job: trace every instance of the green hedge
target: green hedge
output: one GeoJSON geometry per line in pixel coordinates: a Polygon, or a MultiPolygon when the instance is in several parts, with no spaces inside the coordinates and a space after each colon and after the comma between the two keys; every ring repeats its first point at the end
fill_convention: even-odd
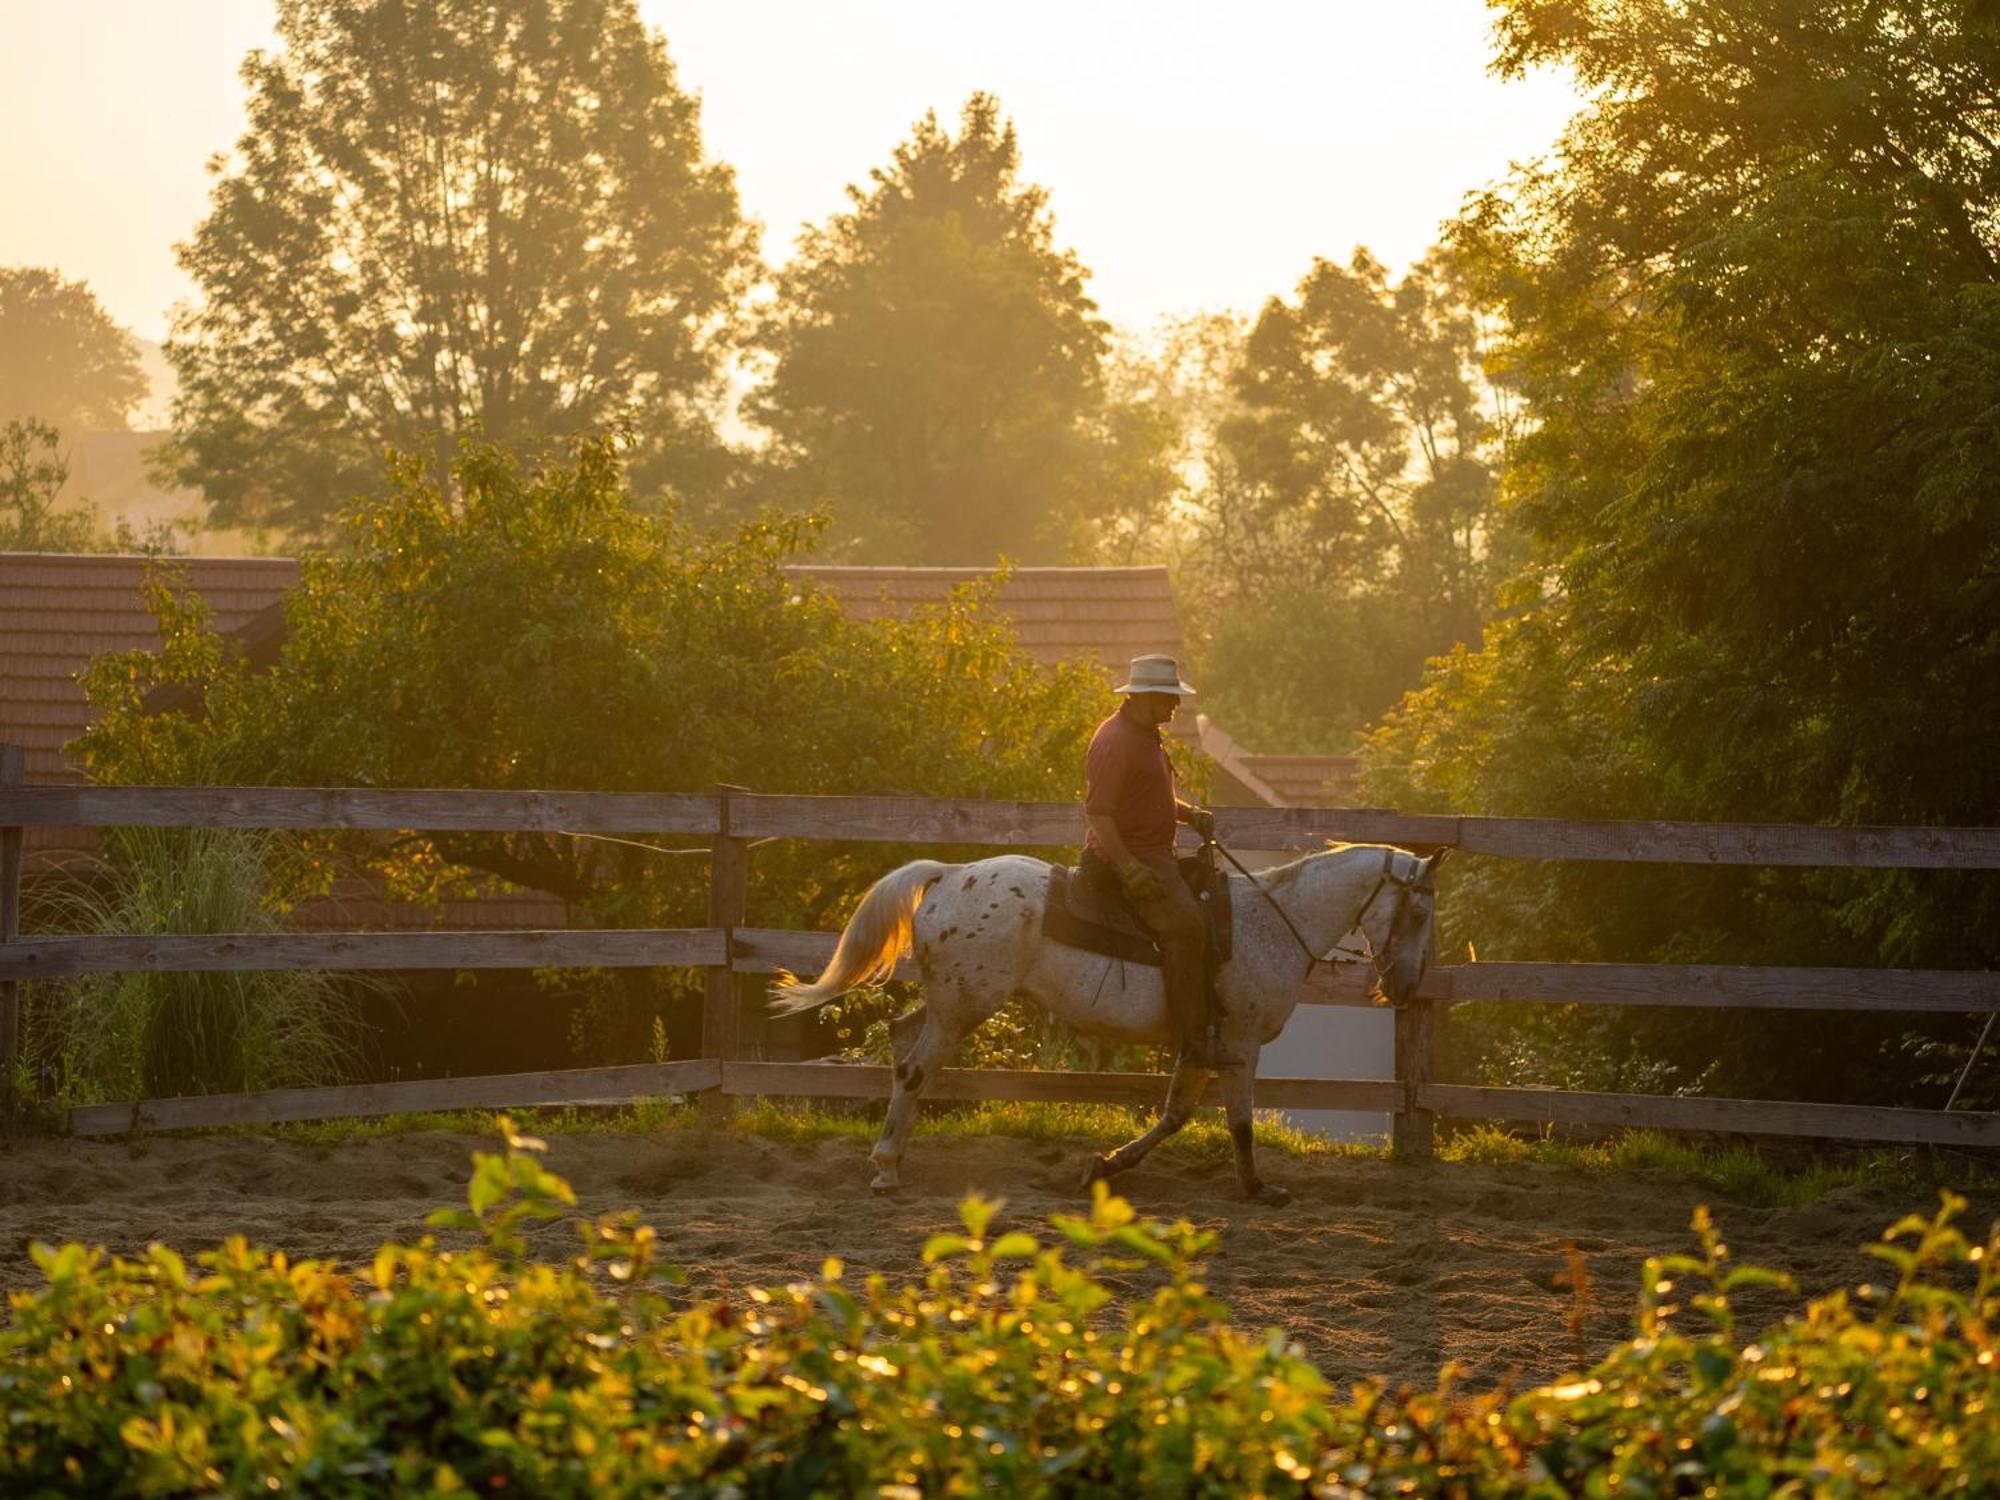
{"type": "Polygon", "coordinates": [[[2000,1469],[1993,1246],[1972,1247],[1950,1223],[1962,1200],[1894,1226],[1873,1250],[1894,1272],[1887,1285],[1823,1299],[1743,1343],[1734,1329],[1730,1293],[1784,1278],[1732,1264],[1704,1214],[1696,1217],[1701,1253],[1648,1262],[1637,1336],[1583,1377],[1509,1398],[1359,1387],[1342,1397],[1280,1335],[1238,1331],[1199,1280],[1208,1234],[1145,1220],[1101,1188],[1087,1216],[1055,1218],[1056,1239],[990,1231],[996,1205],[974,1198],[961,1207],[964,1232],[931,1239],[921,1283],[853,1282],[830,1260],[818,1279],[721,1303],[676,1296],[650,1229],[623,1215],[585,1224],[580,1253],[560,1264],[531,1255],[526,1233],[537,1220],[570,1216],[574,1195],[510,1129],[504,1154],[476,1156],[467,1210],[439,1210],[433,1224],[476,1232],[473,1249],[387,1245],[358,1273],[231,1241],[188,1265],[161,1246],[134,1263],[75,1245],[34,1248],[46,1285],[14,1296],[0,1346],[0,1492],[107,1495],[477,1493],[527,1495],[1548,1495],[1990,1493],[2000,1469]]]}

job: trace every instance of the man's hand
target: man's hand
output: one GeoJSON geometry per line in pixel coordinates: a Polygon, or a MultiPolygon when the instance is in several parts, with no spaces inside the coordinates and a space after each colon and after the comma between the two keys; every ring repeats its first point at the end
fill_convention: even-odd
{"type": "Polygon", "coordinates": [[[1203,840],[1213,839],[1216,824],[1214,814],[1206,808],[1191,807],[1186,821],[1203,840]]]}
{"type": "Polygon", "coordinates": [[[1148,866],[1135,860],[1119,871],[1121,881],[1129,898],[1136,904],[1143,905],[1156,902],[1165,898],[1166,890],[1160,875],[1148,866]]]}

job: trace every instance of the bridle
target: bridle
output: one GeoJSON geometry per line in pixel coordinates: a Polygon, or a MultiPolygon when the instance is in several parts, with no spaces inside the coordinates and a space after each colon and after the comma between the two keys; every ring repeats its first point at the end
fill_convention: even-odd
{"type": "Polygon", "coordinates": [[[1379,979],[1382,975],[1383,954],[1395,951],[1398,937],[1408,916],[1411,895],[1416,886],[1417,876],[1398,876],[1393,873],[1394,850],[1385,849],[1382,871],[1368,897],[1357,910],[1349,927],[1359,927],[1387,884],[1398,886],[1397,904],[1381,951],[1365,954],[1337,945],[1331,952],[1345,956],[1338,959],[1323,956],[1315,951],[1271,892],[1233,854],[1211,837],[1207,840],[1248,880],[1278,915],[1308,961],[1307,979],[1319,963],[1371,961],[1379,979]]]}

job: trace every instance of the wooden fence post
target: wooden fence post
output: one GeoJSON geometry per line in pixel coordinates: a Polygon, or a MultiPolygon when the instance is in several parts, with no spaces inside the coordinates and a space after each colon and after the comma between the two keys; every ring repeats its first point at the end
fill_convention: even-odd
{"type": "MultiPolygon", "coordinates": [[[[724,784],[715,788],[719,804],[719,827],[712,850],[709,925],[723,929],[725,949],[723,965],[706,971],[701,1056],[726,1062],[737,1060],[740,1043],[738,980],[733,963],[734,929],[745,924],[749,859],[747,842],[731,834],[731,797],[748,789],[724,784]]],[[[704,1112],[712,1119],[728,1114],[729,1100],[719,1089],[703,1095],[704,1112]]]]}
{"type": "Polygon", "coordinates": [[[1400,1161],[1428,1161],[1434,1154],[1434,1113],[1418,1104],[1423,1092],[1432,1082],[1439,1001],[1413,998],[1396,1009],[1394,1019],[1395,1075],[1403,1090],[1403,1103],[1393,1120],[1393,1156],[1400,1161]]]}
{"type": "MultiPolygon", "coordinates": [[[[19,985],[16,980],[0,980],[0,1105],[10,1112],[15,1107],[14,1084],[21,1057],[21,1022],[19,985]]],[[[19,825],[0,828],[0,944],[10,944],[18,937],[23,837],[24,829],[19,825]]],[[[18,744],[0,744],[0,788],[18,787],[25,783],[25,749],[18,744]]]]}

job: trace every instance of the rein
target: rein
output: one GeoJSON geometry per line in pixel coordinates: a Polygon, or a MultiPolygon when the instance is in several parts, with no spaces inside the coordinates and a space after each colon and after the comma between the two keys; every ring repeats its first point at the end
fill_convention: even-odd
{"type": "MultiPolygon", "coordinates": [[[[1279,916],[1301,950],[1308,958],[1307,978],[1318,964],[1336,962],[1318,954],[1304,938],[1290,917],[1268,889],[1225,847],[1211,837],[1207,840],[1250,882],[1279,916]]],[[[1356,912],[1352,925],[1357,925],[1388,882],[1391,856],[1385,853],[1382,874],[1367,899],[1356,912]]],[[[1371,961],[1370,956],[1337,947],[1332,951],[1347,955],[1348,962],[1371,961]]]]}

